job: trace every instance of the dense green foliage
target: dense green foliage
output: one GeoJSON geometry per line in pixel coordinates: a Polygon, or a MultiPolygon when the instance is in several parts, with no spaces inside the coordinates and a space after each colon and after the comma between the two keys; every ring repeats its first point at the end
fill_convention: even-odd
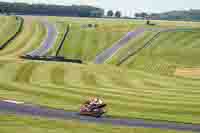
{"type": "Polygon", "coordinates": [[[182,10],[172,11],[161,13],[156,13],[148,14],[144,12],[140,13],[136,13],[135,16],[136,18],[140,17],[138,18],[146,18],[148,17],[152,19],[163,20],[177,20],[192,21],[199,21],[200,19],[200,12],[199,8],[198,10],[190,9],[192,10],[182,10]]]}
{"type": "Polygon", "coordinates": [[[107,14],[108,17],[112,17],[114,14],[115,13],[111,10],[110,9],[107,13],[107,14]]]}
{"type": "Polygon", "coordinates": [[[96,17],[100,17],[104,14],[104,10],[102,9],[90,6],[75,6],[77,5],[70,6],[52,5],[38,4],[34,4],[18,3],[14,3],[0,2],[0,6],[1,12],[10,14],[11,13],[20,14],[24,15],[23,14],[43,15],[61,16],[71,16],[88,17],[92,16],[96,17]]]}
{"type": "Polygon", "coordinates": [[[120,18],[122,15],[123,14],[119,11],[116,11],[115,13],[115,17],[120,18]]]}
{"type": "Polygon", "coordinates": [[[172,11],[164,13],[162,13],[158,15],[158,19],[162,19],[173,20],[200,20],[200,10],[187,10],[189,11],[185,10],[181,10],[183,11],[172,11]]]}

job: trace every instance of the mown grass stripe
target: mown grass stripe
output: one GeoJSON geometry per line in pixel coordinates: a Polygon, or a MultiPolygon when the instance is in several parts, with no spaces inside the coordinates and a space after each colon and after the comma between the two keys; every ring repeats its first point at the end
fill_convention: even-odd
{"type": "Polygon", "coordinates": [[[59,65],[58,65],[53,68],[52,69],[50,72],[51,72],[51,79],[52,81],[51,82],[57,85],[64,85],[64,65],[63,68],[61,64],[61,66],[59,65]]]}
{"type": "Polygon", "coordinates": [[[122,100],[124,98],[127,100],[132,100],[135,102],[137,102],[138,99],[141,103],[150,102],[156,102],[158,104],[159,102],[162,106],[164,104],[171,105],[184,106],[182,105],[188,106],[195,107],[199,106],[198,101],[194,102],[195,101],[189,102],[188,101],[181,99],[183,100],[178,101],[178,97],[176,101],[170,99],[170,97],[166,99],[162,99],[166,97],[159,97],[154,95],[156,98],[153,97],[153,95],[142,95],[137,93],[133,94],[135,93],[129,94],[131,93],[126,93],[120,94],[122,93],[117,93],[114,91],[108,91],[105,89],[100,88],[94,89],[90,88],[72,87],[70,86],[66,88],[59,88],[55,86],[44,86],[40,85],[40,87],[44,87],[48,88],[53,89],[57,88],[57,92],[58,91],[65,93],[64,92],[70,93],[69,92],[80,94],[87,92],[88,93],[96,93],[95,96],[97,93],[101,93],[103,97],[104,95],[113,97],[115,99],[114,97],[117,97],[123,98],[120,100],[124,101],[126,100],[122,100]],[[74,89],[75,88],[77,89],[74,89]]]}
{"type": "Polygon", "coordinates": [[[36,64],[29,62],[31,63],[27,63],[21,66],[17,71],[17,72],[16,76],[14,80],[15,82],[28,83],[30,82],[30,77],[31,77],[33,72],[36,67],[38,67],[38,64],[36,64]]]}
{"type": "Polygon", "coordinates": [[[0,55],[4,55],[3,56],[7,55],[11,55],[19,49],[23,47],[31,38],[32,37],[35,30],[35,24],[34,24],[31,22],[27,22],[26,18],[25,21],[24,25],[22,29],[22,31],[19,35],[19,36],[15,38],[15,41],[11,42],[5,50],[0,52],[0,55]]]}
{"type": "Polygon", "coordinates": [[[46,33],[46,30],[44,26],[40,23],[35,21],[35,29],[33,33],[31,38],[27,44],[22,47],[19,48],[18,46],[18,49],[11,55],[14,57],[22,55],[27,53],[28,52],[29,52],[38,47],[43,40],[44,37],[46,33]]]}
{"type": "Polygon", "coordinates": [[[11,25],[7,27],[8,29],[8,27],[12,29],[12,31],[10,30],[5,32],[4,37],[6,33],[7,34],[5,38],[4,38],[4,42],[1,44],[0,49],[2,50],[3,49],[11,42],[19,35],[22,30],[23,25],[24,23],[24,19],[20,17],[15,17],[16,21],[15,19],[16,23],[11,25]]]}
{"type": "MultiPolygon", "coordinates": [[[[145,112],[146,111],[150,110],[149,111],[151,110],[150,106],[151,107],[153,106],[148,104],[142,104],[144,103],[137,105],[137,103],[136,103],[132,106],[131,104],[129,107],[130,110],[131,108],[135,110],[139,109],[140,106],[144,111],[145,108],[145,112]]],[[[173,114],[174,112],[175,114],[174,110],[177,109],[175,107],[174,109],[172,108],[168,110],[163,111],[163,108],[162,106],[156,106],[158,107],[153,108],[155,107],[151,108],[154,110],[151,111],[156,112],[158,112],[155,110],[160,110],[158,111],[162,110],[161,112],[165,113],[163,112],[167,111],[171,111],[173,110],[173,114]]],[[[124,104],[124,109],[127,105],[127,102],[123,102],[118,100],[115,100],[115,102],[112,100],[110,100],[116,104],[115,105],[117,104],[121,106],[122,108],[123,106],[124,104]]],[[[47,91],[46,93],[43,89],[41,93],[40,92],[40,97],[43,92],[45,95],[49,93],[47,91]]],[[[71,96],[76,97],[74,96],[78,94],[73,94],[72,96],[71,92],[69,96],[71,96]]],[[[113,104],[109,102],[109,98],[108,98],[108,101],[107,99],[108,103],[110,103],[111,105],[113,104]]],[[[187,111],[186,113],[183,109],[182,111],[184,111],[184,114],[187,114],[187,111]]],[[[176,112],[179,114],[180,114],[180,112],[176,112]]],[[[63,95],[59,95],[59,97],[61,96],[63,95]]],[[[54,96],[56,93],[55,91],[54,96]]],[[[192,112],[195,113],[195,112],[196,111],[192,112]]],[[[34,89],[33,91],[35,91],[34,89]]],[[[32,94],[32,91],[31,92],[32,94]]],[[[79,96],[80,98],[80,95],[79,96]]]]}

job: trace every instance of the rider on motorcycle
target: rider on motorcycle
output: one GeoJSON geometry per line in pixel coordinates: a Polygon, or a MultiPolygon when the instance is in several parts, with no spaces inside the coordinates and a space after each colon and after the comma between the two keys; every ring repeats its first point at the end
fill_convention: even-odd
{"type": "Polygon", "coordinates": [[[95,97],[96,98],[91,98],[84,103],[81,107],[80,110],[80,114],[82,115],[86,115],[98,117],[104,114],[105,112],[106,114],[105,106],[106,108],[106,104],[100,99],[95,97]]]}
{"type": "Polygon", "coordinates": [[[103,101],[101,99],[97,98],[93,98],[91,99],[89,104],[92,105],[99,105],[103,104],[103,101]]]}
{"type": "Polygon", "coordinates": [[[101,99],[94,97],[96,98],[91,98],[90,100],[86,101],[84,106],[86,107],[88,111],[92,110],[96,108],[98,108],[98,106],[103,104],[103,101],[101,99]]]}

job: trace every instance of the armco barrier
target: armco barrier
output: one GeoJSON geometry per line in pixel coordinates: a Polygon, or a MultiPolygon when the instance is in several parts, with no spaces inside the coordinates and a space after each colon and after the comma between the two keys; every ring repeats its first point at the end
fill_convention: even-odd
{"type": "Polygon", "coordinates": [[[70,30],[70,27],[69,24],[65,32],[61,42],[56,53],[56,56],[58,56],[61,49],[68,34],[70,30]]]}
{"type": "Polygon", "coordinates": [[[32,56],[28,54],[21,56],[20,57],[24,59],[32,60],[43,61],[47,61],[62,62],[75,63],[79,64],[83,64],[82,60],[76,59],[66,59],[65,57],[59,56],[58,57],[59,52],[61,49],[68,34],[70,29],[70,27],[68,24],[67,30],[65,32],[60,44],[59,45],[58,50],[56,52],[56,56],[32,56]]]}
{"type": "Polygon", "coordinates": [[[22,30],[23,25],[24,23],[24,19],[21,17],[16,17],[17,21],[20,21],[20,25],[17,30],[15,34],[5,42],[0,46],[0,50],[3,50],[11,41],[15,39],[15,38],[22,30]]]}
{"type": "Polygon", "coordinates": [[[62,62],[75,63],[79,64],[83,64],[84,63],[80,60],[76,59],[67,59],[63,57],[57,56],[47,56],[49,57],[41,56],[37,56],[23,55],[25,56],[21,56],[21,58],[31,60],[46,61],[62,62]]]}

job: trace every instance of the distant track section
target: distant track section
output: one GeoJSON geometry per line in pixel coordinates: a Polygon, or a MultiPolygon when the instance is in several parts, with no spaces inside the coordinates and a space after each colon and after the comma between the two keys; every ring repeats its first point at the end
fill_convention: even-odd
{"type": "Polygon", "coordinates": [[[96,64],[101,64],[105,62],[105,61],[111,57],[121,48],[128,43],[128,41],[136,37],[144,32],[146,30],[143,28],[139,28],[141,29],[138,29],[134,31],[129,32],[116,43],[109,48],[102,52],[101,54],[97,55],[97,56],[94,62],[96,64]]]}
{"type": "Polygon", "coordinates": [[[158,31],[158,33],[156,34],[149,40],[143,45],[139,48],[134,50],[133,52],[126,52],[129,53],[129,54],[123,57],[117,64],[117,66],[119,66],[123,64],[125,62],[131,57],[137,54],[145,48],[152,44],[152,42],[160,36],[160,34],[164,33],[165,32],[195,32],[199,31],[195,29],[190,29],[184,28],[186,29],[152,29],[152,31],[158,31]]]}
{"type": "Polygon", "coordinates": [[[7,41],[0,45],[0,50],[3,50],[10,42],[14,40],[17,35],[18,37],[18,35],[22,30],[23,25],[24,23],[24,19],[21,17],[16,17],[17,21],[19,21],[20,25],[19,23],[19,26],[17,30],[7,41]]]}
{"type": "Polygon", "coordinates": [[[97,118],[82,116],[75,112],[67,112],[63,110],[60,110],[42,107],[30,105],[24,105],[23,103],[15,101],[14,102],[4,101],[0,101],[0,112],[3,113],[8,114],[27,115],[45,117],[50,118],[54,118],[68,120],[80,120],[81,122],[98,123],[105,123],[114,125],[134,127],[154,128],[167,129],[179,130],[184,131],[189,131],[200,132],[200,125],[191,124],[177,123],[173,122],[155,121],[151,121],[139,119],[131,119],[115,118],[107,117],[97,118]]]}
{"type": "Polygon", "coordinates": [[[154,40],[160,36],[161,32],[162,31],[159,32],[155,35],[148,41],[142,46],[134,51],[135,52],[130,52],[132,53],[129,52],[127,53],[131,53],[121,59],[119,62],[120,63],[117,63],[118,66],[122,64],[131,57],[138,53],[143,49],[152,43],[153,41],[154,40]]]}
{"type": "Polygon", "coordinates": [[[42,41],[41,47],[31,52],[26,54],[26,55],[33,56],[43,56],[48,53],[48,52],[52,47],[53,49],[53,46],[56,40],[57,36],[57,31],[55,25],[51,24],[46,21],[40,21],[43,23],[47,30],[47,36],[43,42],[42,41]]]}

